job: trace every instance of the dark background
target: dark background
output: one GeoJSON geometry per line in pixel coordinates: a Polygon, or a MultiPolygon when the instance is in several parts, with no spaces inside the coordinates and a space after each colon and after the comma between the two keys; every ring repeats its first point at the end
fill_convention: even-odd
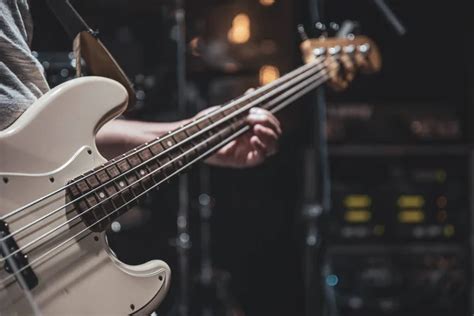
{"type": "MultiPolygon", "coordinates": [[[[353,20],[360,22],[360,32],[374,39],[380,48],[384,64],[381,73],[369,76],[359,76],[347,91],[340,93],[328,92],[328,133],[331,155],[333,206],[325,224],[324,288],[326,309],[330,315],[447,315],[470,315],[471,248],[470,243],[470,191],[472,91],[472,24],[467,1],[387,1],[409,31],[399,37],[371,0],[327,0],[320,2],[323,22],[353,20]],[[402,195],[422,195],[427,202],[423,223],[402,223],[397,217],[396,199],[402,195]],[[370,222],[350,222],[345,217],[344,198],[356,194],[369,195],[373,201],[370,222]],[[447,196],[450,204],[447,210],[437,210],[434,202],[440,196],[447,196]],[[440,211],[448,212],[447,220],[439,221],[440,211]],[[436,180],[444,171],[445,181],[436,180]],[[419,293],[427,294],[414,300],[419,293]]],[[[278,154],[261,167],[245,170],[210,169],[213,206],[211,252],[215,268],[232,276],[228,288],[236,304],[248,315],[300,315],[304,314],[303,255],[305,225],[301,215],[304,169],[303,150],[310,140],[314,99],[311,95],[280,115],[286,132],[278,154]]],[[[284,73],[302,64],[298,49],[300,40],[295,25],[302,23],[311,37],[316,35],[311,17],[314,1],[276,0],[274,5],[266,7],[253,0],[187,1],[187,42],[198,37],[205,48],[216,42],[225,45],[215,56],[187,54],[189,116],[205,107],[225,102],[258,85],[258,73],[261,65],[274,64],[284,73]],[[225,35],[235,14],[245,12],[252,20],[252,37],[246,45],[227,45],[225,35]],[[266,54],[259,49],[264,41],[271,41],[276,49],[266,54]]],[[[128,116],[135,119],[165,121],[178,119],[176,88],[176,43],[174,39],[174,3],[170,1],[93,1],[81,0],[73,3],[115,56],[141,93],[140,103],[128,116]]],[[[176,308],[179,277],[175,244],[178,186],[173,183],[150,198],[131,224],[122,223],[122,232],[109,234],[111,245],[120,258],[130,264],[157,258],[167,261],[174,272],[171,292],[159,312],[172,315],[176,308]]],[[[52,84],[63,80],[54,63],[70,51],[70,41],[43,1],[34,1],[32,9],[36,26],[33,47],[41,59],[49,62],[45,68],[52,84]]],[[[200,315],[198,306],[215,294],[198,288],[201,231],[198,212],[199,172],[191,171],[191,209],[190,289],[194,314],[200,315]]]]}

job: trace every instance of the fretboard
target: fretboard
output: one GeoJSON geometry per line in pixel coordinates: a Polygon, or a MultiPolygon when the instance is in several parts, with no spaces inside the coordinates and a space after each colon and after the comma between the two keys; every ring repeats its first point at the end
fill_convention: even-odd
{"type": "Polygon", "coordinates": [[[79,213],[84,223],[94,231],[102,231],[107,228],[109,224],[141,200],[148,192],[180,174],[188,168],[210,155],[229,142],[244,133],[248,128],[246,117],[250,108],[255,107],[262,107],[274,112],[279,110],[299,97],[320,85],[326,80],[325,69],[321,64],[314,63],[299,68],[269,85],[259,89],[253,93],[236,100],[209,114],[194,121],[151,142],[142,145],[73,180],[70,184],[68,197],[74,204],[77,213],[79,213]]]}

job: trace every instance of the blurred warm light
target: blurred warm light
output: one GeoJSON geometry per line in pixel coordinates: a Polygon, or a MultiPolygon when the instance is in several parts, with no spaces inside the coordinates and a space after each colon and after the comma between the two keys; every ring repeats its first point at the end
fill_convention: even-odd
{"type": "Polygon", "coordinates": [[[260,85],[265,85],[279,78],[280,76],[280,72],[278,68],[274,66],[269,65],[265,65],[260,68],[259,77],[260,85]]]}
{"type": "Polygon", "coordinates": [[[423,196],[419,195],[404,195],[400,196],[397,202],[400,208],[420,208],[424,206],[425,202],[425,200],[423,196]]]}
{"type": "Polygon", "coordinates": [[[344,198],[344,205],[349,208],[365,208],[369,207],[372,203],[372,202],[371,198],[367,195],[359,195],[353,194],[355,195],[349,195],[344,198]]]}
{"type": "Polygon", "coordinates": [[[228,62],[224,64],[224,68],[226,72],[231,73],[238,71],[239,68],[238,65],[232,62],[228,62]]]}
{"type": "Polygon", "coordinates": [[[270,6],[274,4],[275,2],[275,0],[260,0],[260,4],[264,6],[270,6]]]}
{"type": "Polygon", "coordinates": [[[228,40],[232,43],[237,44],[241,44],[245,43],[249,41],[251,35],[250,24],[250,17],[246,14],[242,13],[235,16],[232,23],[232,26],[228,33],[228,40]]]}
{"type": "Polygon", "coordinates": [[[423,222],[425,218],[425,213],[421,210],[407,210],[405,211],[401,211],[398,215],[399,222],[404,223],[412,223],[410,224],[423,222]]]}
{"type": "Polygon", "coordinates": [[[345,213],[344,216],[345,221],[352,223],[361,223],[368,222],[371,218],[372,215],[370,211],[366,210],[350,210],[345,213]]]}
{"type": "Polygon", "coordinates": [[[190,41],[189,45],[191,50],[192,55],[196,56],[200,56],[199,47],[200,42],[200,38],[199,37],[195,37],[190,41]]]}

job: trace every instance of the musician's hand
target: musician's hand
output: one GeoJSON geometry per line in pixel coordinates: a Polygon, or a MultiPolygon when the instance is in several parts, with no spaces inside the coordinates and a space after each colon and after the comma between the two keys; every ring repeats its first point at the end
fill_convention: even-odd
{"type": "MultiPolygon", "coordinates": [[[[239,168],[250,167],[256,166],[264,161],[266,157],[275,153],[277,149],[277,143],[278,139],[281,134],[281,129],[279,121],[269,112],[259,108],[254,108],[246,119],[251,126],[251,130],[230,143],[221,149],[215,154],[205,161],[211,164],[219,166],[239,168]]],[[[100,129],[96,139],[100,151],[106,158],[111,159],[131,149],[179,127],[191,121],[189,120],[170,123],[161,123],[121,120],[113,120],[100,129]]],[[[217,108],[210,108],[197,115],[197,117],[204,115],[217,108]]]]}
{"type": "Polygon", "coordinates": [[[249,131],[222,148],[215,154],[206,160],[209,164],[218,166],[238,168],[254,167],[262,163],[267,157],[276,153],[278,145],[278,140],[282,132],[280,123],[276,117],[268,111],[260,108],[252,108],[248,116],[247,121],[251,127],[249,131]]]}

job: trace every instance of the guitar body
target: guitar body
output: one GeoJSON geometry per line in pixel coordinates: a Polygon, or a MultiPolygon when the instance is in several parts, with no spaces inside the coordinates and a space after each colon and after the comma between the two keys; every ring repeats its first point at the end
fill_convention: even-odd
{"type": "MultiPolygon", "coordinates": [[[[105,315],[150,314],[163,299],[168,289],[170,280],[170,269],[164,261],[155,260],[136,266],[128,265],[118,260],[108,246],[105,233],[92,233],[80,219],[76,210],[69,208],[61,209],[67,202],[66,192],[62,191],[34,206],[12,216],[4,217],[8,213],[61,188],[73,179],[105,162],[95,146],[95,135],[100,127],[123,112],[127,104],[127,92],[121,85],[112,80],[95,77],[87,77],[70,81],[52,90],[37,101],[9,128],[0,132],[0,216],[8,225],[9,230],[12,234],[38,219],[47,217],[41,223],[16,234],[14,239],[28,259],[39,282],[31,291],[34,300],[44,315],[105,315]],[[60,211],[46,216],[59,207],[60,211]]],[[[32,313],[32,309],[21,288],[13,276],[5,270],[2,263],[0,267],[0,314],[13,315],[27,315],[32,313]]]]}

